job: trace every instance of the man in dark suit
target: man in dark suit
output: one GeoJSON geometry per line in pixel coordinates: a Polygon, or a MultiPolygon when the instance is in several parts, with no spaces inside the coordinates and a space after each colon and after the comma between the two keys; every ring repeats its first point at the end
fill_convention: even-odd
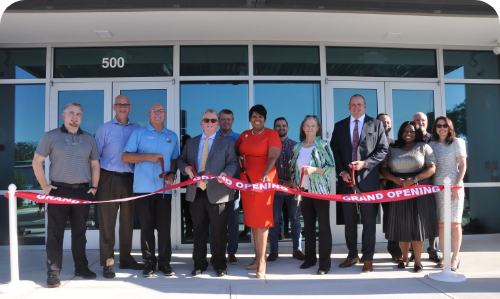
{"type": "MultiPolygon", "coordinates": [[[[334,156],[337,174],[343,181],[347,182],[351,179],[350,172],[351,167],[357,171],[354,179],[359,189],[363,192],[375,191],[379,189],[379,165],[387,155],[388,145],[382,122],[365,115],[367,105],[363,96],[357,94],[352,96],[348,106],[352,116],[336,123],[334,129],[332,138],[330,143],[334,156]]],[[[369,272],[373,270],[372,262],[375,249],[376,219],[379,204],[365,203],[359,205],[363,225],[362,242],[362,251],[364,263],[362,272],[369,272]]],[[[341,203],[345,222],[345,238],[349,253],[346,260],[339,267],[349,267],[359,262],[357,243],[357,233],[358,203],[341,203]]],[[[348,194],[353,193],[352,189],[347,187],[339,178],[337,194],[348,194]]]]}
{"type": "MultiPolygon", "coordinates": [[[[208,268],[207,255],[207,240],[209,232],[209,224],[211,224],[212,264],[219,277],[227,275],[227,267],[225,255],[228,238],[227,233],[227,221],[229,212],[233,210],[234,200],[233,191],[223,184],[221,180],[208,180],[210,181],[197,183],[196,186],[187,186],[186,199],[190,204],[190,211],[192,216],[194,241],[193,253],[194,267],[191,275],[196,276],[201,274],[208,268]]],[[[234,148],[234,141],[216,134],[219,123],[217,112],[208,108],[203,114],[201,124],[204,133],[188,140],[187,141],[177,161],[179,169],[190,178],[194,178],[194,171],[189,164],[193,163],[198,173],[205,171],[210,174],[231,177],[238,171],[238,163],[234,148]]]]}

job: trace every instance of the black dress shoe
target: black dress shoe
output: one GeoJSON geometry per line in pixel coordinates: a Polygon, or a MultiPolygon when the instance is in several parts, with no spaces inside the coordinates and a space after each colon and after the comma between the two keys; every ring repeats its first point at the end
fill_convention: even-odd
{"type": "Polygon", "coordinates": [[[150,277],[154,275],[154,270],[155,272],[156,265],[152,264],[154,263],[150,261],[145,261],[143,273],[144,278],[145,277],[150,277]]]}
{"type": "Polygon", "coordinates": [[[47,286],[50,288],[55,288],[60,286],[61,285],[60,280],[59,281],[58,275],[53,274],[49,274],[47,280],[47,286]]]}
{"type": "Polygon", "coordinates": [[[304,262],[300,267],[302,269],[306,269],[311,267],[315,265],[315,263],[313,264],[309,264],[308,262],[304,262]]]}
{"type": "Polygon", "coordinates": [[[276,260],[278,257],[278,252],[272,252],[268,255],[267,260],[267,261],[271,262],[276,261],[276,260]]]}
{"type": "Polygon", "coordinates": [[[163,273],[165,277],[166,276],[173,276],[175,273],[168,263],[167,265],[159,266],[159,272],[163,273]]]}
{"type": "Polygon", "coordinates": [[[415,264],[414,267],[414,271],[415,273],[419,273],[422,272],[423,268],[424,267],[415,264]]]}
{"type": "Polygon", "coordinates": [[[222,277],[226,275],[227,275],[227,271],[223,269],[218,269],[217,271],[217,275],[218,277],[222,277]]]}
{"type": "Polygon", "coordinates": [[[119,268],[122,269],[128,269],[139,270],[143,270],[144,268],[144,264],[133,261],[133,263],[129,264],[124,264],[120,263],[119,268]]]}
{"type": "Polygon", "coordinates": [[[318,269],[317,274],[320,275],[324,275],[328,273],[329,272],[329,268],[328,270],[322,269],[318,269]]]}
{"type": "Polygon", "coordinates": [[[203,272],[203,270],[199,269],[193,269],[191,273],[193,277],[194,276],[197,276],[202,274],[203,272]]]}
{"type": "Polygon", "coordinates": [[[75,271],[75,276],[80,276],[86,279],[94,279],[98,276],[88,268],[86,268],[81,271],[75,271]]]}
{"type": "Polygon", "coordinates": [[[305,256],[303,252],[300,250],[295,250],[297,251],[293,251],[292,256],[292,257],[297,259],[298,260],[305,260],[305,256]]]}
{"type": "Polygon", "coordinates": [[[103,277],[106,278],[114,278],[116,276],[115,272],[113,268],[113,266],[106,266],[104,267],[103,268],[103,277]]]}

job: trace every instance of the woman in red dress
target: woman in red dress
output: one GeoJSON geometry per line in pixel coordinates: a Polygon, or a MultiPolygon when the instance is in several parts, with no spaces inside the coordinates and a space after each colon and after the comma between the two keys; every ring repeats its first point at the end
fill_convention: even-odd
{"type": "MultiPolygon", "coordinates": [[[[237,155],[241,157],[245,156],[245,165],[247,173],[252,183],[263,182],[267,181],[278,183],[278,178],[275,163],[280,154],[282,143],[277,131],[264,127],[267,113],[266,109],[261,105],[254,105],[249,112],[249,120],[253,128],[243,132],[238,139],[235,146],[237,155]]],[[[268,193],[262,193],[246,191],[242,191],[241,194],[244,211],[244,223],[251,228],[254,239],[255,251],[255,257],[251,264],[246,268],[249,270],[257,270],[257,278],[264,278],[266,267],[266,251],[268,232],[268,228],[273,226],[273,204],[274,192],[268,193]]],[[[241,180],[248,181],[247,176],[242,172],[240,175],[241,180]]]]}

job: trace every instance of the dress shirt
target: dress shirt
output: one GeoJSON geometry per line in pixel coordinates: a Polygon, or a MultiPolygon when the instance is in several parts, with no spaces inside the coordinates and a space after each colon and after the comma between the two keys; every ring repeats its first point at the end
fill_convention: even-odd
{"type": "Polygon", "coordinates": [[[197,168],[198,173],[201,172],[201,165],[202,161],[203,149],[206,137],[207,138],[209,138],[208,144],[209,150],[210,153],[210,150],[214,141],[216,133],[215,133],[210,136],[208,136],[203,133],[200,139],[200,142],[198,152],[198,163],[197,168]]]}
{"type": "Polygon", "coordinates": [[[237,139],[239,138],[240,134],[236,133],[235,132],[231,130],[231,131],[227,136],[223,135],[221,131],[219,129],[216,133],[220,136],[229,138],[232,139],[236,144],[237,139]]]}
{"type": "MultiPolygon", "coordinates": [[[[351,114],[350,119],[350,132],[351,144],[353,141],[353,133],[355,126],[355,120],[356,120],[351,114]]],[[[364,120],[366,115],[364,113],[358,120],[358,132],[360,138],[364,122],[364,120]]]]}
{"type": "Polygon", "coordinates": [[[109,171],[125,173],[133,173],[134,169],[134,165],[130,163],[122,162],[122,156],[123,150],[130,136],[134,130],[140,128],[140,125],[134,122],[128,121],[127,125],[122,125],[116,118],[100,126],[96,133],[95,137],[96,143],[100,158],[100,167],[109,171]]]}

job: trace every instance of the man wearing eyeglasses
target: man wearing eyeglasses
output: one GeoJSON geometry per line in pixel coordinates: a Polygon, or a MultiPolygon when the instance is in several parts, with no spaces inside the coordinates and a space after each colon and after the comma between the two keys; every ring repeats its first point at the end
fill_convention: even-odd
{"type": "MultiPolygon", "coordinates": [[[[151,123],[133,131],[124,149],[122,158],[123,162],[135,163],[133,190],[135,195],[144,195],[164,188],[164,180],[167,185],[173,184],[177,171],[176,160],[179,155],[179,144],[177,135],[172,131],[164,127],[166,112],[162,104],[157,103],[151,106],[148,114],[151,123]],[[168,174],[164,179],[161,163],[162,159],[164,163],[164,169],[168,174]]],[[[171,224],[171,191],[166,191],[135,200],[135,207],[139,219],[141,232],[141,247],[144,264],[143,277],[152,277],[158,263],[158,271],[167,277],[175,274],[170,265],[171,255],[172,255],[170,230],[171,224]],[[155,227],[158,233],[158,259],[155,254],[155,227]]]]}
{"type": "MultiPolygon", "coordinates": [[[[130,121],[128,117],[132,108],[129,99],[126,95],[117,95],[113,107],[116,116],[110,121],[100,126],[96,133],[95,138],[100,157],[101,172],[97,195],[98,201],[129,197],[133,195],[133,180],[134,164],[122,162],[122,156],[123,150],[132,132],[141,127],[137,123],[130,121]]],[[[118,210],[120,210],[119,244],[120,256],[120,269],[127,269],[142,270],[145,265],[137,263],[131,255],[134,218],[134,200],[114,203],[103,203],[99,205],[100,264],[103,268],[103,277],[108,278],[115,278],[114,261],[115,231],[118,210]]]]}
{"type": "MultiPolygon", "coordinates": [[[[80,128],[83,115],[83,107],[78,103],[71,102],[65,106],[62,115],[64,123],[61,127],[45,133],[36,149],[32,163],[35,175],[45,194],[58,197],[92,200],[96,192],[100,174],[99,156],[94,137],[80,128]],[[51,162],[49,174],[50,184],[46,181],[43,163],[46,157],[49,157],[51,162]]],[[[75,275],[88,279],[96,279],[96,274],[89,269],[88,262],[85,251],[86,243],[87,220],[89,215],[90,205],[86,204],[47,204],[47,211],[48,222],[47,227],[46,259],[47,273],[47,286],[52,288],[61,286],[59,275],[62,267],[63,255],[63,241],[66,224],[69,218],[71,226],[71,246],[75,268],[75,275]]]]}
{"type": "MultiPolygon", "coordinates": [[[[429,143],[432,139],[432,135],[427,130],[428,123],[428,119],[426,114],[422,112],[417,112],[413,117],[413,121],[417,123],[422,131],[424,139],[424,142],[429,143]]],[[[437,237],[428,239],[429,245],[427,251],[429,255],[429,259],[437,263],[441,262],[441,257],[440,257],[438,248],[439,244],[439,237],[437,237]]],[[[414,261],[413,247],[410,248],[411,254],[410,261],[414,261]]]]}
{"type": "MultiPolygon", "coordinates": [[[[227,223],[229,212],[233,210],[234,204],[234,194],[232,190],[223,184],[221,180],[213,180],[199,182],[194,186],[187,186],[186,200],[190,202],[190,210],[193,222],[194,245],[193,252],[194,268],[191,275],[196,276],[201,274],[208,268],[207,255],[207,242],[209,231],[209,223],[211,226],[211,239],[212,263],[217,275],[221,277],[227,275],[227,263],[225,255],[228,238],[227,233],[227,223]]],[[[203,133],[187,141],[177,161],[180,170],[191,178],[197,173],[201,174],[205,172],[230,179],[237,172],[239,168],[234,148],[234,141],[216,134],[219,123],[217,112],[208,108],[203,114],[201,124],[203,133]],[[192,169],[191,163],[197,169],[192,169]]]]}

